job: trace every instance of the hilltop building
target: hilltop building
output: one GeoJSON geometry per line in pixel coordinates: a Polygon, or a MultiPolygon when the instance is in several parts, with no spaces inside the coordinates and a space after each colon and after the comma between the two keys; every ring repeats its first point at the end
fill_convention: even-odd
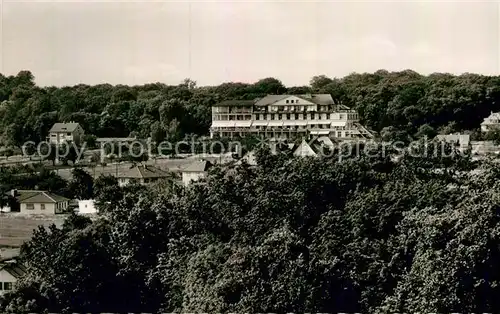
{"type": "Polygon", "coordinates": [[[55,123],[49,131],[49,136],[47,137],[47,141],[52,144],[58,145],[62,145],[63,143],[67,143],[74,142],[78,144],[81,140],[84,134],[84,130],[79,123],[70,122],[68,123],[55,123]]]}
{"type": "Polygon", "coordinates": [[[335,103],[330,94],[306,94],[304,95],[270,95],[254,100],[234,100],[224,101],[212,107],[212,124],[210,129],[211,137],[232,137],[251,135],[267,138],[282,138],[289,139],[312,136],[326,136],[339,139],[366,138],[372,138],[372,134],[360,124],[357,112],[341,104],[335,103]]]}

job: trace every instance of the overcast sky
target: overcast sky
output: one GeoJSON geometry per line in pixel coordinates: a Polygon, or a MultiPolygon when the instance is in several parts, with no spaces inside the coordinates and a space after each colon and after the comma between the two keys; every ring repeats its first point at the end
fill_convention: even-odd
{"type": "Polygon", "coordinates": [[[201,85],[214,85],[229,81],[252,82],[265,77],[277,77],[286,85],[306,85],[313,75],[324,74],[334,77],[341,77],[353,72],[373,72],[379,69],[398,70],[411,69],[424,74],[435,72],[498,74],[500,70],[500,7],[497,1],[453,2],[411,2],[267,1],[198,1],[194,2],[168,1],[24,1],[2,0],[2,15],[0,72],[9,75],[24,69],[30,70],[40,85],[63,85],[108,83],[115,84],[140,84],[154,82],[177,84],[184,78],[190,77],[201,85]]]}

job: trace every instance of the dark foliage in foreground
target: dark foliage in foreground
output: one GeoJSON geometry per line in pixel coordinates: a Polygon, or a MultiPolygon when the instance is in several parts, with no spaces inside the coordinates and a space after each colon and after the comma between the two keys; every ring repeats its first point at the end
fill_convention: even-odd
{"type": "Polygon", "coordinates": [[[43,312],[340,312],[499,312],[500,308],[498,287],[500,254],[500,187],[497,182],[500,176],[495,166],[487,162],[475,165],[469,159],[435,156],[431,160],[406,156],[396,165],[387,157],[374,154],[380,148],[373,148],[369,158],[351,159],[294,159],[284,154],[276,156],[260,153],[258,168],[243,165],[227,169],[215,168],[205,183],[177,191],[165,188],[158,196],[158,188],[149,189],[132,186],[121,189],[104,178],[96,182],[95,191],[103,212],[96,220],[75,216],[70,216],[62,229],[37,230],[33,239],[23,247],[22,253],[28,267],[28,275],[17,290],[2,300],[0,311],[12,313],[43,312]],[[472,167],[482,171],[480,176],[468,177],[472,167]]]}

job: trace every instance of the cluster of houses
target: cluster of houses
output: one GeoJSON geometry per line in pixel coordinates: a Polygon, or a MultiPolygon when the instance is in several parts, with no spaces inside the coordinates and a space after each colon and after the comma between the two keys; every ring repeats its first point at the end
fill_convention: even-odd
{"type": "MultiPolygon", "coordinates": [[[[95,205],[93,200],[71,200],[48,191],[36,190],[16,190],[14,189],[6,193],[10,203],[0,207],[0,212],[18,212],[21,214],[34,215],[51,215],[67,213],[71,203],[77,205],[77,211],[81,213],[96,213],[95,205]]],[[[136,165],[125,171],[121,172],[116,175],[119,186],[124,186],[131,183],[148,184],[154,183],[163,180],[169,180],[173,178],[173,174],[151,165],[136,165]]],[[[180,181],[186,186],[194,183],[204,177],[213,164],[209,161],[205,160],[195,160],[180,170],[180,181]]]]}

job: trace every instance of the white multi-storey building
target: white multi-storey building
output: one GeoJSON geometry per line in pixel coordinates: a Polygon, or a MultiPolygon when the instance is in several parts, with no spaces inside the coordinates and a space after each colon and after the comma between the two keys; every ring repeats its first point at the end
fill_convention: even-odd
{"type": "Polygon", "coordinates": [[[268,138],[291,138],[306,137],[310,135],[327,136],[340,139],[365,138],[372,138],[371,133],[360,124],[357,112],[343,105],[335,103],[330,94],[308,94],[304,95],[269,95],[262,98],[250,101],[246,100],[232,100],[222,102],[212,107],[212,114],[211,137],[240,137],[251,135],[268,138]]]}

